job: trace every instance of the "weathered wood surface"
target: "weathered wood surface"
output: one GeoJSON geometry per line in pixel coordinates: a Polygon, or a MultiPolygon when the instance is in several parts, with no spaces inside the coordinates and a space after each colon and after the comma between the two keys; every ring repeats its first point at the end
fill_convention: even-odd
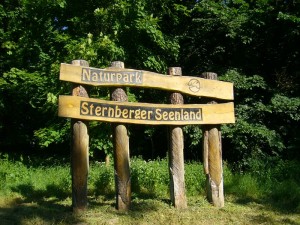
{"type": "MultiPolygon", "coordinates": [[[[116,195],[116,208],[121,211],[126,211],[130,209],[131,201],[131,180],[130,167],[129,144],[129,138],[127,128],[124,124],[112,124],[113,134],[114,156],[115,179],[116,195]]],[[[112,89],[111,98],[114,101],[123,102],[128,100],[126,93],[123,88],[117,88],[113,90],[112,89]]],[[[112,68],[124,68],[124,62],[116,61],[112,63],[112,68]]]]}
{"type": "Polygon", "coordinates": [[[212,80],[189,76],[177,76],[165,75],[146,71],[129,69],[117,68],[113,67],[102,69],[92,68],[83,66],[79,67],[67,64],[61,64],[60,75],[61,80],[96,86],[132,86],[148,88],[154,88],[179,92],[194,96],[199,96],[215,98],[227,100],[234,100],[233,89],[233,84],[229,82],[225,82],[216,80],[212,80]]]}
{"type": "MultiPolygon", "coordinates": [[[[178,126],[169,126],[169,163],[170,185],[170,193],[171,201],[174,207],[182,209],[187,207],[187,202],[185,190],[184,167],[184,140],[182,128],[178,126]]],[[[170,100],[171,104],[175,104],[182,105],[184,104],[183,96],[179,93],[171,93],[170,100]]],[[[181,67],[170,67],[169,70],[169,74],[175,76],[181,76],[181,67]]]]}
{"type": "MultiPolygon", "coordinates": [[[[224,205],[223,177],[222,158],[222,152],[221,133],[219,125],[206,125],[202,127],[203,133],[203,161],[204,169],[206,176],[206,184],[207,198],[214,206],[219,207],[223,207],[224,205]]],[[[217,74],[213,73],[204,73],[203,76],[207,79],[217,79],[217,74]]],[[[219,105],[213,101],[208,104],[215,105],[219,105]]]]}
{"type": "Polygon", "coordinates": [[[157,125],[176,125],[199,124],[216,124],[233,123],[235,122],[234,111],[234,106],[232,102],[219,104],[186,104],[182,105],[162,104],[137,103],[125,102],[118,102],[95,99],[70,96],[59,96],[59,108],[58,115],[62,117],[83,119],[86,120],[96,120],[110,122],[157,125]]]}
{"type": "MultiPolygon", "coordinates": [[[[73,212],[77,213],[86,209],[87,207],[87,183],[89,167],[89,156],[88,158],[89,140],[88,129],[87,124],[83,121],[72,119],[71,122],[71,135],[72,139],[71,144],[71,165],[72,187],[72,202],[73,212]]],[[[84,87],[80,85],[74,84],[72,90],[72,95],[77,96],[88,97],[87,91],[84,87]]],[[[71,63],[76,66],[88,66],[87,62],[83,60],[75,60],[71,63]]]]}

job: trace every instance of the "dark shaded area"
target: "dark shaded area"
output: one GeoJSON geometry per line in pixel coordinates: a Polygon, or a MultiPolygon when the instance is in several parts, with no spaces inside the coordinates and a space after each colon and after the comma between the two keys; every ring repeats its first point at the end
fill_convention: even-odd
{"type": "Polygon", "coordinates": [[[71,224],[78,223],[82,221],[80,218],[76,218],[76,216],[72,215],[71,206],[65,206],[58,203],[58,202],[67,197],[70,193],[66,193],[58,186],[54,185],[48,186],[46,190],[35,190],[33,186],[29,185],[22,185],[12,188],[12,191],[19,193],[24,197],[22,198],[17,198],[12,202],[5,208],[0,208],[0,220],[1,224],[22,224],[22,221],[36,218],[40,218],[48,223],[55,224],[65,220],[70,221],[67,223],[71,224]],[[52,197],[49,199],[44,199],[52,197]]]}
{"type": "Polygon", "coordinates": [[[131,153],[130,151],[131,156],[142,156],[146,160],[160,158],[165,158],[167,154],[168,149],[167,128],[166,126],[153,127],[149,126],[137,125],[135,126],[131,125],[129,129],[131,133],[130,136],[130,145],[131,153]]]}

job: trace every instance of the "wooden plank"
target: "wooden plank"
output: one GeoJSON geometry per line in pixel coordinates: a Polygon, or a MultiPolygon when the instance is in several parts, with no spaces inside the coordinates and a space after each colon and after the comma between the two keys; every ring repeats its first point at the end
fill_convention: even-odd
{"type": "Polygon", "coordinates": [[[71,96],[59,96],[59,110],[58,115],[62,117],[75,118],[87,120],[96,120],[110,122],[157,125],[176,125],[199,124],[214,124],[233,123],[235,122],[234,111],[234,106],[232,102],[220,104],[190,104],[180,105],[158,104],[140,103],[120,102],[108,101],[96,99],[71,96]]]}
{"type": "Polygon", "coordinates": [[[201,78],[189,76],[175,76],[165,75],[147,71],[129,69],[115,68],[109,68],[101,69],[89,67],[80,67],[67,64],[61,64],[60,73],[60,80],[62,80],[76,83],[97,86],[131,86],[149,88],[154,88],[166,90],[175,91],[194,96],[199,96],[215,98],[227,100],[234,100],[233,88],[233,84],[229,82],[225,82],[216,80],[209,80],[201,78]]]}

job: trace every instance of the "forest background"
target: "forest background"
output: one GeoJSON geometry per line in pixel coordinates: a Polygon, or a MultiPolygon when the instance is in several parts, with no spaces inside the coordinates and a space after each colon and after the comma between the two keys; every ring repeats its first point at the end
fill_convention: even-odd
{"type": "MultiPolygon", "coordinates": [[[[32,155],[69,155],[70,131],[69,120],[57,117],[58,94],[70,94],[70,84],[59,81],[59,71],[60,63],[69,63],[75,59],[83,59],[88,61],[90,66],[100,68],[108,67],[112,61],[119,60],[125,62],[125,67],[163,73],[167,73],[168,67],[181,66],[184,75],[198,76],[205,71],[217,72],[219,79],[234,83],[236,124],[222,125],[223,149],[223,158],[234,170],[241,171],[250,169],[259,172],[283,161],[292,162],[299,166],[300,154],[300,122],[300,2],[296,0],[250,0],[213,1],[153,0],[87,0],[83,1],[55,0],[4,0],[0,5],[0,141],[0,152],[19,152],[32,155]]],[[[165,158],[167,151],[167,126],[144,126],[130,125],[130,154],[148,159],[165,158]]],[[[103,161],[106,154],[112,154],[111,132],[109,123],[90,122],[90,153],[91,159],[103,161]]],[[[200,126],[185,126],[185,159],[202,161],[201,139],[202,135],[200,126]]],[[[128,89],[129,101],[167,103],[169,93],[157,90],[143,89],[128,89]]],[[[109,99],[109,88],[91,88],[91,97],[109,99]]],[[[185,96],[185,103],[200,103],[202,99],[185,96]]]]}

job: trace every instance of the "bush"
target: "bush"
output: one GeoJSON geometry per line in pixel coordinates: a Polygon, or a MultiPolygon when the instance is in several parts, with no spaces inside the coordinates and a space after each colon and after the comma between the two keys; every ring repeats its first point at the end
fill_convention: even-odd
{"type": "Polygon", "coordinates": [[[193,196],[200,195],[198,194],[204,195],[205,191],[205,179],[206,181],[205,175],[203,170],[203,166],[201,163],[197,162],[189,162],[185,164],[185,181],[186,191],[188,196],[193,196]]]}
{"type": "Polygon", "coordinates": [[[134,158],[131,164],[132,186],[132,191],[136,193],[165,197],[169,193],[169,189],[168,184],[169,184],[168,161],[159,159],[154,161],[145,161],[140,158],[134,158]]]}
{"type": "MultiPolygon", "coordinates": [[[[225,161],[223,170],[225,195],[233,196],[240,202],[258,201],[270,205],[280,210],[300,211],[300,184],[298,179],[300,176],[299,162],[295,161],[272,160],[266,161],[256,161],[253,165],[252,171],[242,172],[233,172],[225,161]]],[[[29,201],[38,201],[43,198],[52,198],[63,199],[71,197],[71,183],[70,166],[56,163],[52,166],[47,164],[37,166],[30,160],[11,160],[6,156],[0,154],[0,195],[5,196],[17,194],[22,196],[29,201]]],[[[131,161],[131,174],[132,194],[137,197],[164,198],[169,198],[169,179],[168,162],[166,159],[160,159],[153,161],[146,161],[140,158],[133,158],[131,161]]],[[[91,163],[88,184],[89,195],[115,196],[114,166],[112,164],[108,166],[103,163],[91,163]]],[[[185,162],[185,175],[186,193],[188,197],[205,195],[205,176],[203,172],[202,164],[197,162],[185,162]]]]}
{"type": "Polygon", "coordinates": [[[91,168],[89,176],[89,182],[90,186],[93,186],[94,190],[96,196],[101,195],[113,195],[115,186],[114,179],[114,170],[113,166],[107,166],[103,163],[96,163],[91,166],[91,168]]]}

